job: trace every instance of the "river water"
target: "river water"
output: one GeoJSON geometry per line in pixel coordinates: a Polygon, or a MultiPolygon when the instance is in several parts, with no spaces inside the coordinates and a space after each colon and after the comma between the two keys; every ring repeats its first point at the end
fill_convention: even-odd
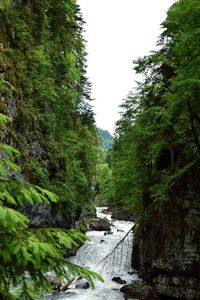
{"type": "Polygon", "coordinates": [[[107,259],[100,263],[98,263],[109,254],[132,227],[134,223],[125,221],[111,220],[111,216],[102,212],[103,208],[97,208],[97,216],[103,218],[105,217],[111,221],[111,229],[113,233],[105,236],[103,231],[91,231],[87,232],[87,235],[90,239],[77,252],[76,256],[69,259],[75,263],[88,268],[102,275],[104,279],[104,283],[95,280],[95,289],[79,289],[75,288],[76,280],[72,283],[66,292],[52,295],[47,299],[57,300],[55,299],[72,300],[124,300],[123,294],[119,291],[122,285],[112,281],[112,278],[117,276],[129,283],[137,279],[137,275],[133,274],[135,272],[131,267],[132,234],[131,232],[112,254],[107,259]]]}

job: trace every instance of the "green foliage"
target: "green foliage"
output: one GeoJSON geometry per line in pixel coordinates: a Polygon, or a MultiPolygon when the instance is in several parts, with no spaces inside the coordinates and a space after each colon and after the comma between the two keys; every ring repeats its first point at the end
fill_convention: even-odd
{"type": "Polygon", "coordinates": [[[113,199],[113,187],[112,176],[112,172],[107,163],[100,163],[98,166],[97,172],[96,183],[98,187],[98,193],[96,199],[96,201],[97,205],[104,206],[109,206],[113,199]]]}
{"type": "MultiPolygon", "coordinates": [[[[0,114],[0,128],[5,128],[7,123],[11,121],[10,118],[1,113],[0,114]]],[[[0,146],[3,147],[7,147],[9,146],[3,145],[0,146]]]]}
{"type": "MultiPolygon", "coordinates": [[[[35,186],[25,182],[10,179],[7,175],[10,169],[14,169],[14,171],[18,171],[17,165],[14,164],[15,155],[19,155],[18,151],[6,145],[0,143],[1,155],[7,156],[7,159],[0,159],[1,168],[0,181],[0,232],[1,236],[0,247],[0,293],[1,299],[37,299],[34,292],[35,288],[39,298],[39,292],[43,293],[49,289],[49,284],[46,278],[47,272],[51,272],[60,278],[70,279],[70,276],[80,275],[86,278],[92,285],[94,279],[103,280],[99,275],[71,263],[64,258],[67,250],[84,243],[87,238],[81,233],[74,230],[66,230],[46,228],[35,229],[29,227],[29,220],[16,209],[28,202],[32,205],[36,203],[48,203],[58,201],[58,196],[51,192],[38,186],[35,186]],[[20,287],[16,295],[14,287],[20,287]],[[32,283],[30,287],[34,286],[34,289],[28,287],[32,283]]],[[[2,115],[0,117],[3,128],[9,120],[2,115]]]]}
{"type": "Polygon", "coordinates": [[[47,272],[51,271],[59,277],[67,278],[73,274],[78,274],[87,278],[90,282],[99,276],[80,267],[70,264],[65,258],[66,250],[85,241],[85,236],[74,231],[45,228],[37,229],[29,228],[29,220],[21,214],[25,203],[29,206],[44,203],[62,208],[68,224],[77,220],[82,210],[94,198],[92,188],[94,175],[96,168],[97,146],[98,142],[92,109],[89,103],[90,99],[90,85],[86,77],[86,55],[84,41],[82,36],[83,28],[83,22],[78,6],[74,0],[65,1],[43,0],[23,1],[19,0],[13,1],[0,1],[0,125],[3,129],[10,120],[5,114],[13,120],[13,126],[0,133],[0,202],[0,229],[1,233],[0,252],[0,299],[7,299],[16,298],[12,293],[14,287],[20,287],[18,299],[34,299],[40,297],[35,295],[34,290],[44,292],[49,285],[45,277],[47,272]],[[20,167],[23,174],[23,181],[16,180],[20,167]],[[18,158],[18,151],[14,150],[11,146],[19,150],[22,157],[18,158]],[[5,140],[10,145],[4,145],[5,140]],[[18,159],[17,165],[14,158],[18,159]]]}
{"type": "MultiPolygon", "coordinates": [[[[20,163],[23,173],[32,183],[44,187],[48,186],[51,190],[60,196],[61,202],[65,204],[67,218],[74,220],[76,216],[88,202],[93,200],[94,196],[92,191],[93,177],[96,168],[97,148],[98,140],[94,123],[94,119],[90,104],[90,84],[86,77],[86,55],[84,41],[82,35],[84,22],[80,13],[78,6],[74,0],[66,1],[43,0],[23,1],[4,1],[0,3],[0,18],[1,22],[0,35],[0,95],[0,112],[10,115],[14,123],[14,129],[10,128],[9,135],[9,143],[19,150],[22,156],[20,163]]],[[[10,161],[10,168],[16,168],[10,161]]]]}
{"type": "Polygon", "coordinates": [[[3,96],[9,91],[14,89],[12,85],[8,82],[6,81],[2,78],[0,78],[0,92],[1,96],[3,96]]]}
{"type": "Polygon", "coordinates": [[[178,0],[170,9],[166,19],[163,23],[163,32],[159,41],[160,49],[150,55],[135,61],[135,71],[144,75],[144,81],[139,83],[135,94],[131,92],[121,106],[121,118],[117,124],[112,153],[113,160],[112,164],[114,195],[114,205],[128,207],[139,215],[156,199],[165,199],[167,191],[171,186],[184,172],[185,168],[198,159],[200,154],[200,103],[199,99],[200,43],[199,35],[200,29],[200,12],[198,0],[178,0]]]}
{"type": "Polygon", "coordinates": [[[112,158],[111,149],[113,142],[113,138],[109,132],[108,131],[97,128],[97,133],[99,137],[99,141],[100,147],[98,153],[98,158],[97,162],[98,162],[96,171],[95,182],[96,199],[95,200],[97,206],[110,206],[110,205],[113,201],[113,183],[111,166],[112,164],[112,158]]]}

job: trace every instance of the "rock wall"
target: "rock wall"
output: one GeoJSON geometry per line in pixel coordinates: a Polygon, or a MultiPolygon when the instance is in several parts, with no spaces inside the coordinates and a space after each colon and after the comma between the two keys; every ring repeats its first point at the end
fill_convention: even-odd
{"type": "Polygon", "coordinates": [[[139,265],[139,272],[141,277],[146,281],[154,285],[156,290],[161,297],[167,297],[167,299],[177,299],[200,300],[200,164],[198,161],[194,166],[189,169],[173,186],[168,192],[166,200],[155,204],[153,208],[149,209],[147,214],[140,225],[139,243],[138,244],[140,254],[138,258],[137,253],[138,248],[134,244],[133,255],[133,266],[139,265]]]}
{"type": "Polygon", "coordinates": [[[132,211],[125,211],[123,207],[119,207],[121,208],[117,208],[112,214],[111,218],[114,219],[120,220],[129,221],[135,222],[136,221],[136,217],[133,215],[132,211]]]}
{"type": "Polygon", "coordinates": [[[67,5],[63,2],[50,0],[48,1],[1,1],[0,10],[0,113],[7,115],[13,122],[6,127],[5,132],[0,131],[0,142],[10,145],[20,151],[20,157],[16,162],[21,168],[22,174],[11,171],[9,175],[14,179],[23,180],[42,187],[58,195],[60,199],[59,203],[47,206],[42,204],[31,207],[27,205],[21,211],[29,217],[32,227],[61,227],[68,228],[74,225],[79,219],[82,210],[87,208],[94,199],[94,193],[92,189],[93,175],[96,170],[96,165],[98,141],[92,109],[89,102],[90,98],[90,84],[85,76],[86,70],[85,44],[82,35],[84,22],[80,14],[79,7],[74,0],[67,5]]]}

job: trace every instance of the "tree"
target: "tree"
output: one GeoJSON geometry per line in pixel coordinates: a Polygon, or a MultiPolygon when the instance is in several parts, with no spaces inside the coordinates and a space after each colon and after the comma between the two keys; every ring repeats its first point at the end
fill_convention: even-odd
{"type": "Polygon", "coordinates": [[[103,163],[103,162],[98,165],[96,183],[98,186],[98,193],[96,199],[97,204],[103,206],[110,206],[110,202],[111,204],[113,200],[113,189],[112,176],[112,172],[107,163],[103,163]]]}
{"type": "MultiPolygon", "coordinates": [[[[199,20],[200,14],[199,1],[195,0],[188,1],[179,0],[170,8],[166,20],[162,23],[163,31],[159,40],[160,49],[149,55],[134,61],[135,71],[144,75],[143,83],[139,83],[134,95],[130,94],[121,106],[122,110],[121,118],[118,122],[114,141],[113,154],[113,179],[117,206],[123,205],[137,211],[138,207],[145,209],[155,201],[166,199],[169,187],[184,173],[188,166],[194,163],[199,157],[200,144],[199,140],[200,132],[199,76],[200,38],[199,40],[200,26],[199,20]]],[[[142,210],[138,209],[140,215],[142,210]]]]}
{"type": "Polygon", "coordinates": [[[75,222],[80,215],[83,207],[89,205],[94,199],[92,188],[97,156],[97,137],[94,118],[90,103],[90,85],[86,76],[86,60],[85,43],[82,35],[84,22],[78,6],[74,0],[67,1],[43,0],[23,1],[19,0],[13,1],[3,1],[0,7],[0,44],[0,112],[10,116],[14,125],[9,135],[9,143],[21,152],[20,165],[23,171],[23,175],[34,184],[44,187],[48,186],[50,190],[59,195],[60,199],[59,204],[54,204],[57,210],[64,212],[67,221],[65,227],[70,223],[75,222]]]}
{"type": "MultiPolygon", "coordinates": [[[[102,280],[100,276],[95,273],[73,264],[65,259],[66,251],[83,243],[87,239],[84,235],[74,230],[62,230],[58,228],[29,228],[29,220],[16,209],[28,202],[32,205],[35,203],[44,203],[57,202],[58,198],[55,194],[39,187],[26,182],[12,179],[8,176],[11,170],[19,173],[20,169],[14,162],[15,159],[20,153],[10,146],[4,144],[0,144],[0,232],[1,236],[0,247],[0,295],[1,299],[36,299],[49,288],[49,284],[46,278],[46,274],[50,271],[59,277],[69,279],[71,275],[80,275],[85,277],[91,284],[95,278],[102,280]],[[15,294],[14,287],[20,287],[20,290],[17,297],[15,294]]],[[[1,128],[5,128],[6,123],[11,120],[4,115],[0,114],[0,124],[1,128]]]]}

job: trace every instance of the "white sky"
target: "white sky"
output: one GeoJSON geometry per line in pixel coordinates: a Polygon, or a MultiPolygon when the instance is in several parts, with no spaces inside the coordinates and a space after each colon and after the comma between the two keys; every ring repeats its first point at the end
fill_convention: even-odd
{"type": "Polygon", "coordinates": [[[161,22],[165,20],[167,10],[174,2],[174,0],[77,0],[78,4],[80,5],[84,20],[86,21],[85,30],[85,39],[87,40],[88,64],[87,74],[92,85],[92,95],[95,99],[92,104],[96,115],[96,122],[98,127],[105,129],[113,133],[115,123],[119,118],[119,106],[132,88],[135,86],[135,80],[140,79],[134,74],[132,61],[140,56],[143,56],[156,48],[156,42],[158,37],[161,32],[160,26],[161,22]]]}

